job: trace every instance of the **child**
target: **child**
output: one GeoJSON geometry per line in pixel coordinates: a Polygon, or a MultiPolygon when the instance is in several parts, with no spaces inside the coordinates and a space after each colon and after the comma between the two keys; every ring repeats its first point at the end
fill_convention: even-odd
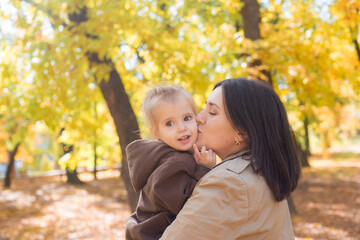
{"type": "MultiPolygon", "coordinates": [[[[201,159],[204,166],[197,165],[192,152],[193,146],[197,138],[197,124],[195,118],[195,103],[190,93],[178,85],[171,86],[159,86],[154,88],[147,93],[142,108],[148,122],[152,136],[159,140],[137,140],[128,145],[126,149],[129,164],[130,178],[135,191],[141,191],[139,201],[137,205],[136,212],[131,215],[126,224],[126,240],[135,240],[160,239],[166,227],[170,225],[185,203],[190,196],[198,180],[210,170],[207,166],[215,166],[215,154],[211,152],[201,159]]],[[[197,160],[201,157],[197,153],[197,160]]]]}

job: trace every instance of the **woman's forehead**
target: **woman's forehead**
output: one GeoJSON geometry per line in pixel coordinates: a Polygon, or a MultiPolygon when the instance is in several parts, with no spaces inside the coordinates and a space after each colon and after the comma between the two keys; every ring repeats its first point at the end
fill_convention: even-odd
{"type": "Polygon", "coordinates": [[[213,90],[213,91],[209,96],[206,102],[207,102],[207,104],[212,106],[213,105],[219,107],[217,108],[222,108],[223,104],[223,97],[222,88],[220,87],[218,87],[213,90]]]}

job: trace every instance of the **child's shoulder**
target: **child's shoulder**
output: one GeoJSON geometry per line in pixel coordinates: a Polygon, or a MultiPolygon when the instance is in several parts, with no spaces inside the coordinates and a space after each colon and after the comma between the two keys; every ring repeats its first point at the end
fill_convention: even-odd
{"type": "Polygon", "coordinates": [[[150,156],[155,157],[160,157],[177,151],[168,145],[162,142],[163,141],[144,139],[139,139],[130,143],[126,148],[126,152],[128,156],[131,155],[144,155],[150,157],[150,156]]]}
{"type": "Polygon", "coordinates": [[[156,146],[167,145],[162,142],[157,140],[143,139],[139,139],[135,140],[127,145],[126,149],[135,148],[143,146],[156,146]]]}

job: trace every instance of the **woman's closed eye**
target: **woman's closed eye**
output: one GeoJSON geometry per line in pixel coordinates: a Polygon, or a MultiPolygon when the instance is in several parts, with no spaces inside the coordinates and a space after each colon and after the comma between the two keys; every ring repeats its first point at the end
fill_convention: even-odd
{"type": "Polygon", "coordinates": [[[171,121],[168,121],[164,124],[169,127],[174,125],[175,124],[171,121]]]}
{"type": "Polygon", "coordinates": [[[206,110],[209,115],[217,115],[217,108],[216,110],[214,106],[207,106],[205,110],[206,110]]]}

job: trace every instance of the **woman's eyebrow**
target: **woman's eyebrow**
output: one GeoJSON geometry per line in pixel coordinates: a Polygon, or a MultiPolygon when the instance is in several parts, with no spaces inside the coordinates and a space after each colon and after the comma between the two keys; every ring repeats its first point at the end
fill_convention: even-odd
{"type": "Polygon", "coordinates": [[[212,102],[207,102],[207,101],[205,102],[211,106],[214,106],[219,109],[221,108],[216,104],[212,102]]]}

